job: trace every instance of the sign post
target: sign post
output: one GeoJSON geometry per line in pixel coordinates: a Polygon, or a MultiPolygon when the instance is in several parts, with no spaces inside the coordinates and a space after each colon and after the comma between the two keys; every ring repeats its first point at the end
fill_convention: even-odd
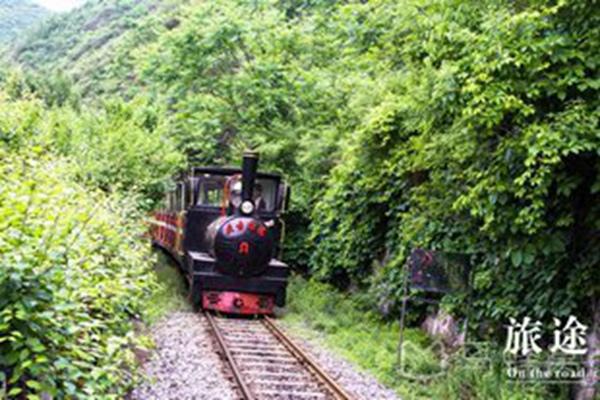
{"type": "Polygon", "coordinates": [[[400,319],[400,328],[398,350],[398,361],[401,372],[404,372],[404,357],[403,350],[407,308],[409,300],[433,304],[439,304],[441,298],[434,298],[433,294],[447,294],[462,291],[468,293],[468,307],[464,324],[465,336],[468,325],[468,318],[470,313],[471,297],[471,287],[470,282],[471,270],[467,256],[460,254],[439,252],[420,249],[414,249],[404,267],[403,276],[402,303],[400,319]],[[412,290],[424,292],[424,296],[420,297],[410,295],[412,290]]]}

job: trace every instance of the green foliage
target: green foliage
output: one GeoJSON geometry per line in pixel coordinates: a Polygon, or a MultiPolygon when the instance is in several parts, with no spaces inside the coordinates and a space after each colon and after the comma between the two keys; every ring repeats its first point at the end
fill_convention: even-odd
{"type": "MultiPolygon", "coordinates": [[[[95,3],[45,27],[27,48],[38,57],[34,41],[51,44],[50,32],[67,34],[97,17],[107,21],[102,27],[125,26],[111,46],[87,47],[85,63],[65,55],[88,42],[84,34],[74,46],[64,44],[45,63],[54,68],[65,68],[88,102],[92,93],[122,93],[151,115],[151,132],[175,143],[192,163],[237,162],[241,148],[254,147],[262,152],[265,168],[285,172],[294,187],[288,260],[342,286],[371,285],[385,303],[399,299],[400,267],[411,249],[418,246],[472,254],[478,298],[475,308],[480,316],[502,322],[509,315],[532,313],[541,319],[551,310],[558,316],[574,313],[585,314],[586,299],[597,294],[598,282],[593,273],[598,261],[598,148],[598,17],[591,4],[566,0],[550,5],[534,1],[515,4],[492,0],[481,2],[448,0],[395,2],[383,0],[369,3],[287,2],[282,1],[183,3],[147,12],[117,0],[105,8],[95,3]],[[128,12],[141,12],[135,25],[128,25],[113,11],[121,7],[128,12]],[[74,73],[75,69],[104,71],[98,75],[74,73]]],[[[144,176],[138,163],[116,164],[126,179],[107,174],[114,160],[131,160],[132,154],[119,148],[117,133],[105,142],[96,129],[59,149],[74,147],[73,154],[87,154],[86,142],[99,140],[100,151],[83,164],[100,187],[144,181],[144,193],[157,193],[160,185],[144,176]]],[[[103,131],[130,132],[129,126],[106,116],[103,131]]],[[[134,116],[125,118],[137,127],[146,123],[134,116]]],[[[147,136],[133,134],[133,143],[147,136]]]]}
{"type": "Polygon", "coordinates": [[[149,246],[134,239],[141,233],[140,216],[134,209],[130,200],[107,196],[95,190],[85,189],[77,184],[68,163],[32,152],[17,156],[8,154],[1,147],[0,224],[0,366],[6,377],[9,398],[24,394],[30,399],[38,398],[43,392],[58,398],[120,398],[125,388],[131,384],[134,363],[132,347],[137,342],[132,333],[132,319],[142,310],[143,300],[155,284],[148,265],[151,257],[149,246]]]}
{"type": "Polygon", "coordinates": [[[331,173],[326,190],[313,212],[312,237],[317,243],[311,264],[325,276],[335,277],[341,269],[359,283],[378,261],[387,264],[376,281],[398,287],[400,276],[398,270],[411,248],[418,246],[472,254],[476,267],[477,312],[479,316],[502,322],[510,315],[587,315],[588,298],[599,293],[600,284],[594,271],[598,264],[600,137],[598,129],[599,110],[597,77],[599,36],[598,15],[591,4],[565,1],[551,6],[532,2],[515,5],[492,1],[483,2],[441,1],[427,4],[382,2],[348,7],[366,11],[363,26],[386,26],[369,37],[371,44],[363,62],[389,66],[377,86],[385,88],[356,93],[357,98],[380,94],[378,99],[365,116],[345,149],[347,156],[331,173]]]}
{"type": "Polygon", "coordinates": [[[40,101],[30,100],[31,90],[26,81],[10,78],[6,84],[6,89],[13,99],[13,103],[3,102],[0,93],[0,104],[7,105],[0,113],[0,129],[0,140],[6,141],[15,150],[32,143],[52,153],[68,157],[72,160],[73,173],[84,183],[107,192],[125,192],[137,199],[144,208],[151,208],[155,201],[161,199],[169,180],[183,164],[183,158],[174,146],[173,141],[161,134],[160,117],[155,109],[140,98],[128,103],[115,99],[93,107],[83,106],[78,110],[67,107],[46,109],[40,101]]]}
{"type": "Polygon", "coordinates": [[[548,389],[534,385],[523,386],[506,380],[503,364],[495,352],[488,354],[487,364],[483,365],[474,360],[458,355],[450,356],[448,372],[441,374],[440,359],[429,339],[419,329],[406,329],[405,334],[405,375],[400,375],[397,360],[397,349],[399,334],[398,324],[386,322],[368,310],[362,296],[342,294],[331,286],[314,281],[305,281],[296,277],[290,282],[288,312],[283,320],[285,324],[301,335],[317,340],[322,340],[326,345],[361,367],[375,375],[380,381],[393,388],[405,399],[470,399],[495,400],[540,399],[555,398],[548,389]],[[425,377],[429,375],[429,379],[408,379],[407,375],[425,377]]]}
{"type": "Polygon", "coordinates": [[[70,12],[56,15],[44,22],[40,27],[12,46],[9,53],[11,59],[30,70],[36,71],[43,75],[60,73],[77,83],[78,91],[87,96],[97,95],[108,92],[135,90],[137,83],[133,68],[135,48],[153,40],[161,33],[168,31],[176,16],[178,8],[188,1],[124,0],[103,1],[93,0],[86,2],[85,7],[78,8],[70,12]]]}
{"type": "MultiPolygon", "coordinates": [[[[306,325],[310,328],[322,332],[327,335],[327,343],[336,347],[343,355],[364,368],[371,370],[380,380],[397,387],[396,361],[397,355],[396,350],[398,334],[398,327],[396,323],[387,323],[382,321],[372,312],[365,307],[364,300],[339,293],[333,287],[313,281],[307,282],[299,278],[295,278],[291,281],[288,291],[287,313],[284,320],[298,326],[306,325]]],[[[426,340],[418,330],[410,330],[408,341],[416,342],[418,351],[410,352],[410,364],[417,369],[426,368],[432,364],[433,354],[427,353],[421,346],[426,340]]]]}
{"type": "Polygon", "coordinates": [[[80,97],[74,88],[71,80],[60,72],[53,74],[42,75],[28,71],[24,71],[13,66],[7,66],[0,73],[0,84],[7,97],[12,100],[17,100],[34,95],[50,107],[67,105],[78,108],[80,97]]]}
{"type": "Polygon", "coordinates": [[[521,384],[506,379],[506,367],[497,353],[491,353],[492,358],[484,364],[459,356],[452,360],[452,364],[445,376],[434,384],[432,390],[433,398],[464,399],[471,399],[524,400],[547,399],[563,399],[566,393],[552,393],[549,388],[539,384],[531,383],[521,384]]]}
{"type": "Polygon", "coordinates": [[[0,0],[0,45],[14,39],[19,34],[24,30],[31,28],[34,24],[38,23],[50,14],[48,10],[31,1],[25,0],[0,0]]]}
{"type": "Polygon", "coordinates": [[[98,187],[106,191],[123,191],[141,195],[141,199],[150,201],[150,207],[153,200],[161,199],[169,180],[183,164],[183,159],[170,140],[161,135],[157,119],[156,111],[146,105],[141,98],[129,103],[114,100],[93,108],[83,107],[79,112],[75,111],[60,109],[47,114],[45,124],[48,134],[47,139],[55,151],[70,157],[77,164],[77,174],[86,182],[94,187],[98,187]]]}
{"type": "Polygon", "coordinates": [[[135,379],[134,346],[143,345],[133,331],[133,321],[143,315],[149,320],[159,312],[149,312],[148,301],[155,300],[164,287],[155,284],[149,242],[140,239],[145,229],[141,207],[162,191],[163,181],[172,173],[179,158],[167,142],[151,139],[152,115],[147,108],[114,102],[105,104],[105,113],[84,109],[80,112],[67,108],[47,109],[41,101],[34,99],[26,91],[10,101],[0,92],[0,308],[0,387],[7,381],[9,398],[22,395],[35,400],[45,393],[57,398],[122,398],[135,379]]]}
{"type": "Polygon", "coordinates": [[[142,79],[152,89],[165,96],[171,111],[172,135],[180,139],[191,159],[203,162],[210,161],[229,160],[243,147],[259,147],[268,165],[280,169],[287,168],[291,170],[298,165],[295,155],[297,146],[303,146],[303,137],[316,134],[319,125],[325,122],[320,120],[336,105],[327,103],[328,98],[335,95],[325,85],[322,91],[313,77],[304,73],[307,64],[292,57],[310,48],[303,41],[298,27],[286,24],[284,13],[261,2],[252,7],[229,2],[199,4],[190,9],[190,16],[171,34],[165,35],[148,49],[148,55],[142,59],[142,79]],[[249,12],[254,14],[254,18],[246,18],[249,12]]]}

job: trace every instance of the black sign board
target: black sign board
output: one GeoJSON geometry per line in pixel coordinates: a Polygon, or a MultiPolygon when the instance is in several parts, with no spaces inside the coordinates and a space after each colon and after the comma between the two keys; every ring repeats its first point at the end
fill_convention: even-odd
{"type": "Polygon", "coordinates": [[[420,249],[414,249],[410,256],[408,264],[409,274],[409,287],[412,289],[419,289],[428,292],[432,292],[449,293],[454,291],[467,290],[469,285],[469,275],[468,260],[466,256],[457,254],[439,252],[420,249]]]}

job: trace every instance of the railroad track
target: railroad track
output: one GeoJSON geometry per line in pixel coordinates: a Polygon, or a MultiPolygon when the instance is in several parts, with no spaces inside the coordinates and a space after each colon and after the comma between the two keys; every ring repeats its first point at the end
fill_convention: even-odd
{"type": "Polygon", "coordinates": [[[354,398],[349,395],[307,354],[294,343],[290,339],[273,320],[267,317],[259,320],[218,318],[207,312],[205,314],[214,336],[231,371],[244,400],[350,400],[354,398]]]}

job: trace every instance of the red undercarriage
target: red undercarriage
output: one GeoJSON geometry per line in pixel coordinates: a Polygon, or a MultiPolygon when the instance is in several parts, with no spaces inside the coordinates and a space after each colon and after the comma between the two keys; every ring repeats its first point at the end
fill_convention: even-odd
{"type": "Polygon", "coordinates": [[[204,309],[216,310],[225,313],[250,315],[255,314],[273,314],[274,301],[273,296],[235,292],[228,292],[208,291],[203,293],[202,298],[202,304],[204,309]]]}

